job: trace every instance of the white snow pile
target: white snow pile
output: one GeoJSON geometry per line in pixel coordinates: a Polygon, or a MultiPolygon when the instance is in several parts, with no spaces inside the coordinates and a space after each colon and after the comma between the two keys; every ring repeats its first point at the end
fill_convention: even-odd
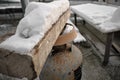
{"type": "Polygon", "coordinates": [[[103,5],[88,3],[87,4],[83,4],[79,5],[71,6],[72,10],[76,12],[78,14],[80,14],[78,15],[93,23],[94,24],[100,24],[104,22],[105,22],[105,21],[110,19],[117,8],[115,7],[103,5]]]}
{"type": "Polygon", "coordinates": [[[17,52],[18,53],[22,54],[26,54],[30,52],[39,41],[43,38],[45,34],[59,18],[63,13],[64,12],[69,8],[69,1],[67,0],[58,0],[48,3],[33,2],[29,3],[26,9],[24,18],[20,21],[17,27],[17,29],[15,35],[14,35],[6,40],[0,44],[0,48],[8,49],[8,50],[17,52]]]}
{"type": "Polygon", "coordinates": [[[67,26],[64,31],[63,34],[68,33],[74,28],[72,27],[74,27],[77,33],[77,37],[72,41],[75,43],[79,43],[83,41],[87,41],[86,40],[79,31],[77,27],[69,20],[66,22],[73,25],[67,25],[67,26]]]}
{"type": "Polygon", "coordinates": [[[103,5],[88,3],[86,4],[85,4],[74,6],[71,7],[73,11],[83,18],[90,23],[97,29],[104,33],[114,32],[115,31],[119,31],[120,29],[120,7],[116,7],[103,5]]]}
{"type": "Polygon", "coordinates": [[[118,9],[113,13],[115,14],[113,14],[111,19],[99,25],[99,27],[101,30],[101,31],[105,32],[110,31],[108,32],[116,31],[120,30],[120,7],[118,7],[118,9]]]}

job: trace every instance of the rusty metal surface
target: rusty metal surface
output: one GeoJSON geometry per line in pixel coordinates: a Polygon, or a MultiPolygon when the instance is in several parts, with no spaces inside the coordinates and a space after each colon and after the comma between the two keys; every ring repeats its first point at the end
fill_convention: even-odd
{"type": "Polygon", "coordinates": [[[46,64],[45,64],[40,76],[40,80],[78,80],[75,78],[75,74],[74,74],[77,69],[81,66],[82,62],[82,55],[79,49],[77,48],[73,45],[72,46],[72,52],[68,50],[67,50],[60,52],[59,52],[53,56],[49,56],[47,60],[46,64]]]}

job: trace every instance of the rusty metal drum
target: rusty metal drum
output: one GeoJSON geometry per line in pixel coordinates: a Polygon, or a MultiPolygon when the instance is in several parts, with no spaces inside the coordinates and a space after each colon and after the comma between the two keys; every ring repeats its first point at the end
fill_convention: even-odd
{"type": "Polygon", "coordinates": [[[70,49],[67,49],[67,48],[63,50],[57,52],[56,54],[52,55],[53,54],[49,55],[49,56],[44,66],[40,76],[40,80],[79,80],[81,79],[82,71],[81,66],[82,68],[82,54],[80,50],[76,47],[73,45],[71,45],[70,49]]]}

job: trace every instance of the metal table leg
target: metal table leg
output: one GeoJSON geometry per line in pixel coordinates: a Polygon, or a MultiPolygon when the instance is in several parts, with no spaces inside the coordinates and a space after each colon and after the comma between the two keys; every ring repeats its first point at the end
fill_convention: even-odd
{"type": "Polygon", "coordinates": [[[114,33],[112,32],[113,33],[108,33],[107,36],[107,40],[105,49],[105,53],[104,57],[103,66],[106,66],[108,64],[110,55],[110,50],[112,45],[112,41],[114,33]]]}
{"type": "Polygon", "coordinates": [[[75,26],[77,26],[77,14],[74,13],[74,14],[75,26]]]}

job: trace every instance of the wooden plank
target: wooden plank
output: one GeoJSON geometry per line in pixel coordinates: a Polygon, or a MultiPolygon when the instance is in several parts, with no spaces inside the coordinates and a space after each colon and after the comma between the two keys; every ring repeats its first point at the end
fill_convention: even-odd
{"type": "Polygon", "coordinates": [[[114,33],[113,45],[118,52],[120,53],[120,31],[114,33]]]}
{"type": "Polygon", "coordinates": [[[107,33],[107,38],[106,42],[105,51],[104,57],[103,66],[106,66],[108,64],[110,56],[111,48],[112,48],[112,44],[114,33],[115,32],[110,32],[112,33],[107,33]]]}
{"type": "MultiPolygon", "coordinates": [[[[46,34],[44,37],[34,48],[28,55],[21,55],[17,53],[8,51],[9,50],[1,49],[0,50],[0,73],[10,76],[14,77],[21,78],[25,77],[29,79],[27,80],[32,80],[38,76],[39,76],[45,62],[53,46],[62,30],[70,15],[70,9],[68,10],[64,13],[63,13],[58,20],[46,34]]],[[[8,37],[7,35],[6,37],[2,37],[4,38],[8,37]]],[[[2,40],[4,40],[3,38],[2,40]]]]}
{"type": "MultiPolygon", "coordinates": [[[[97,58],[100,58],[102,64],[102,62],[104,57],[105,49],[105,45],[99,38],[94,35],[93,36],[93,32],[92,34],[91,32],[86,26],[79,24],[80,27],[79,28],[80,31],[87,40],[91,45],[92,48],[94,52],[93,53],[97,56],[99,57],[97,58]]],[[[110,56],[109,63],[113,65],[119,65],[120,64],[120,60],[118,56],[110,56]]],[[[115,52],[113,48],[111,48],[111,52],[110,53],[111,55],[115,55],[116,52],[115,52]]],[[[88,27],[89,27],[89,26],[88,25],[88,27]]],[[[94,32],[94,34],[95,34],[95,33],[94,32]]],[[[99,34],[98,35],[99,37],[99,34]]]]}
{"type": "MultiPolygon", "coordinates": [[[[106,41],[106,34],[103,33],[98,30],[94,27],[93,28],[94,24],[93,26],[91,22],[90,24],[90,22],[85,20],[81,20],[81,22],[83,25],[87,25],[86,26],[94,36],[96,36],[99,40],[100,38],[100,42],[101,40],[104,44],[106,41]],[[99,35],[99,36],[98,37],[98,35],[99,35]]],[[[85,19],[79,15],[78,15],[74,13],[75,24],[77,27],[77,16],[80,16],[80,18],[85,19]]]]}
{"type": "Polygon", "coordinates": [[[0,73],[10,76],[15,77],[21,78],[26,77],[30,80],[31,80],[36,77],[36,73],[34,69],[34,64],[33,66],[32,58],[30,56],[26,55],[20,55],[17,53],[11,52],[7,50],[1,49],[0,50],[0,73]]]}
{"type": "Polygon", "coordinates": [[[64,26],[68,19],[70,15],[70,10],[69,10],[65,13],[64,14],[61,18],[60,16],[59,22],[58,20],[56,24],[55,23],[51,30],[47,33],[45,37],[34,49],[32,53],[33,63],[34,61],[35,71],[37,72],[37,76],[39,76],[39,75],[46,60],[48,55],[49,55],[49,54],[51,50],[59,35],[64,27],[64,26]]]}
{"type": "Polygon", "coordinates": [[[120,53],[120,47],[115,40],[112,44],[119,53],[120,53]]]}
{"type": "MultiPolygon", "coordinates": [[[[89,24],[86,24],[86,25],[82,25],[79,27],[80,32],[82,32],[84,36],[86,36],[86,39],[88,39],[89,42],[90,42],[91,45],[92,45],[93,50],[95,51],[95,54],[100,57],[101,61],[103,61],[104,53],[105,53],[105,45],[104,42],[99,39],[99,37],[96,37],[96,36],[99,36],[99,34],[98,33],[94,33],[94,34],[92,32],[97,32],[97,31],[94,31],[95,29],[94,30],[92,29],[93,31],[91,32],[91,29],[88,28],[91,26],[89,24]],[[98,34],[98,35],[97,34],[98,34]]],[[[113,52],[111,51],[111,54],[113,54],[113,52]]],[[[101,36],[102,37],[102,36],[101,36]]]]}
{"type": "Polygon", "coordinates": [[[87,25],[86,23],[87,30],[88,28],[90,32],[96,37],[103,43],[105,44],[106,43],[106,39],[107,35],[103,33],[102,33],[95,28],[91,25],[88,23],[87,25]]]}

